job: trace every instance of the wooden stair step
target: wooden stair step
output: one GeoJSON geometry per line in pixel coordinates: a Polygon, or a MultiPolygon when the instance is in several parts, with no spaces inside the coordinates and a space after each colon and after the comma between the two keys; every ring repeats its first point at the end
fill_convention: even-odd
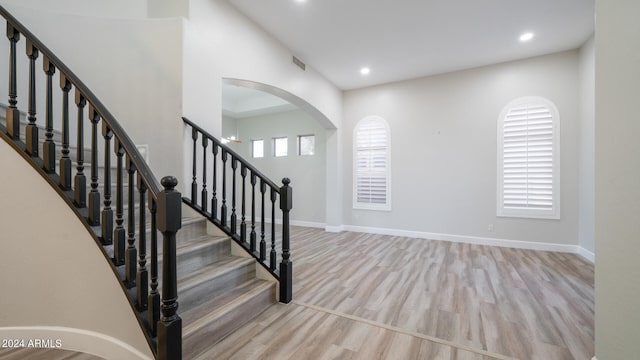
{"type": "Polygon", "coordinates": [[[208,266],[199,269],[178,280],[178,288],[179,300],[183,310],[187,311],[211,299],[221,295],[250,280],[255,278],[255,263],[252,259],[246,258],[228,256],[208,266]]]}
{"type": "Polygon", "coordinates": [[[265,310],[275,302],[275,293],[276,289],[275,282],[257,279],[253,279],[217,297],[181,314],[183,321],[183,358],[188,359],[194,359],[228,335],[265,310]]]}

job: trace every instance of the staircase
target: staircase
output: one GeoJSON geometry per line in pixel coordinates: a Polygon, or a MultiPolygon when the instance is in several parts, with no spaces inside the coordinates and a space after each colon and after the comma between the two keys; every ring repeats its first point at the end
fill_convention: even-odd
{"type": "Polygon", "coordinates": [[[162,178],[161,187],[125,131],[87,87],[43,44],[0,5],[0,15],[7,20],[7,38],[10,44],[9,105],[2,106],[6,117],[0,116],[0,141],[6,141],[41,175],[73,210],[100,247],[121,283],[156,358],[176,360],[205,358],[205,353],[218,342],[278,301],[288,303],[292,297],[292,267],[289,250],[289,217],[292,190],[286,178],[280,188],[231,150],[193,123],[183,118],[185,125],[191,127],[194,138],[194,154],[187,154],[194,162],[191,197],[183,198],[176,188],[177,180],[170,176],[162,178]],[[30,68],[27,99],[17,99],[16,46],[21,38],[25,39],[30,68]],[[36,81],[35,68],[44,69],[46,77],[46,112],[35,108],[36,81]],[[63,105],[62,114],[52,114],[52,91],[62,91],[63,105]],[[276,204],[282,219],[281,235],[276,233],[276,204]],[[68,136],[76,118],[78,138],[76,142],[68,136]],[[210,142],[213,165],[207,171],[207,147],[210,142]],[[197,154],[195,139],[202,138],[202,152],[197,154]],[[60,73],[59,88],[53,86],[53,74],[60,73]],[[54,115],[62,125],[62,129],[53,129],[54,115]],[[207,191],[207,175],[212,172],[212,180],[207,191]],[[27,112],[16,106],[28,104],[27,112]],[[195,166],[201,156],[202,169],[195,166]],[[35,66],[41,54],[42,66],[35,66]],[[41,112],[46,114],[40,118],[35,117],[41,112]]]}

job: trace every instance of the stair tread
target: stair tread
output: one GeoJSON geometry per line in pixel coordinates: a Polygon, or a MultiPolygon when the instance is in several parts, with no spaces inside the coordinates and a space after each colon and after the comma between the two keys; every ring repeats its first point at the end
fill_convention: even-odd
{"type": "Polygon", "coordinates": [[[211,245],[231,240],[228,236],[202,235],[181,241],[176,244],[176,250],[178,255],[192,251],[196,251],[211,245]]]}
{"type": "Polygon", "coordinates": [[[186,311],[181,314],[183,321],[183,339],[189,336],[230,311],[230,310],[241,306],[252,299],[252,297],[275,286],[275,282],[256,278],[246,282],[192,309],[186,311]]]}
{"type": "Polygon", "coordinates": [[[178,293],[187,291],[197,285],[242,267],[253,263],[253,259],[233,256],[227,256],[207,266],[203,267],[196,271],[192,272],[185,276],[178,279],[178,293]]]}

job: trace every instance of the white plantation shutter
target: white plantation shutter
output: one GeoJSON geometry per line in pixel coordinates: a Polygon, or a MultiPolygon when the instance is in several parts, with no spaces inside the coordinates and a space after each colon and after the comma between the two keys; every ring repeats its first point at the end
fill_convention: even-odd
{"type": "Polygon", "coordinates": [[[390,138],[388,124],[380,117],[367,117],[359,122],[354,131],[354,208],[386,210],[390,210],[390,201],[389,150],[390,138]]]}
{"type": "Polygon", "coordinates": [[[499,167],[498,216],[509,216],[545,218],[559,218],[559,184],[557,171],[559,159],[558,115],[554,105],[545,99],[539,98],[522,98],[513,102],[506,107],[501,116],[499,128],[499,167]]]}

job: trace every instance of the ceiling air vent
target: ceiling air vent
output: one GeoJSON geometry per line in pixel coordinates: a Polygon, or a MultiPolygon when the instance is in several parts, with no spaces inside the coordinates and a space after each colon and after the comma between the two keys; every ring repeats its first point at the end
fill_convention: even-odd
{"type": "Polygon", "coordinates": [[[304,62],[303,62],[299,59],[297,57],[293,56],[293,63],[303,70],[306,70],[306,66],[304,62]]]}

